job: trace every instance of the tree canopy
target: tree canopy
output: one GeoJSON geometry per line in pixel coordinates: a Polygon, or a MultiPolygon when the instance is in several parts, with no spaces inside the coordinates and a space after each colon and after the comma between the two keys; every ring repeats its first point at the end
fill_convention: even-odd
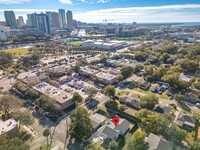
{"type": "Polygon", "coordinates": [[[111,85],[108,85],[105,89],[105,95],[106,95],[113,99],[115,96],[115,87],[111,85]]]}
{"type": "Polygon", "coordinates": [[[78,137],[81,138],[87,139],[92,133],[92,126],[91,121],[89,117],[88,113],[84,108],[80,107],[76,109],[70,116],[71,122],[70,121],[69,132],[70,134],[78,137]]]}
{"type": "Polygon", "coordinates": [[[148,94],[150,95],[141,97],[142,105],[142,107],[150,110],[153,110],[156,104],[158,104],[158,102],[159,98],[153,94],[148,94]]]}
{"type": "Polygon", "coordinates": [[[3,150],[29,150],[30,148],[26,143],[17,137],[9,137],[5,135],[2,135],[0,138],[0,149],[3,150]]]}

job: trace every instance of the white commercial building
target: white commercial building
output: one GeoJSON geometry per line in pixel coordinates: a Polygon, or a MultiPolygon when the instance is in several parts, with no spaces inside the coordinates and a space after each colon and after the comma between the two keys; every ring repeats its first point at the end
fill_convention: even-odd
{"type": "Polygon", "coordinates": [[[10,27],[0,26],[0,40],[5,40],[9,37],[7,36],[10,36],[10,27]]]}

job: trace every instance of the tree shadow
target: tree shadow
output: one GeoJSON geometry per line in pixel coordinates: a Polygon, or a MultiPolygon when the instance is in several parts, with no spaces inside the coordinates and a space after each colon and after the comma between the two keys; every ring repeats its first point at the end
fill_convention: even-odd
{"type": "Polygon", "coordinates": [[[84,146],[85,147],[83,143],[81,142],[82,141],[74,137],[70,136],[68,141],[67,148],[70,150],[84,150],[84,146]]]}

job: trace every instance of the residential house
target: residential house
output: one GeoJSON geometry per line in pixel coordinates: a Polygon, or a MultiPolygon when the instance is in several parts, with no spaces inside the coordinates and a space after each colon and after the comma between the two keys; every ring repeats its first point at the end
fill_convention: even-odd
{"type": "Polygon", "coordinates": [[[168,106],[159,105],[158,104],[154,110],[156,112],[162,115],[167,114],[171,114],[171,112],[172,108],[168,106]]]}
{"type": "Polygon", "coordinates": [[[188,101],[189,102],[193,103],[197,103],[200,102],[200,95],[199,97],[200,94],[199,93],[195,91],[190,89],[191,90],[187,90],[184,95],[184,99],[188,101]]]}
{"type": "Polygon", "coordinates": [[[189,114],[185,114],[181,112],[180,112],[177,118],[176,123],[178,126],[185,126],[193,128],[195,127],[195,124],[197,120],[197,117],[189,114]]]}
{"type": "Polygon", "coordinates": [[[119,101],[123,103],[125,103],[129,106],[132,106],[137,108],[140,109],[141,107],[142,102],[141,101],[139,98],[135,98],[130,96],[121,96],[120,98],[119,96],[119,101]]]}
{"type": "Polygon", "coordinates": [[[0,120],[0,135],[4,134],[5,133],[8,135],[14,137],[12,136],[17,136],[19,133],[19,126],[18,121],[17,123],[14,119],[10,118],[12,119],[9,119],[5,121],[0,120]]]}
{"type": "Polygon", "coordinates": [[[145,90],[148,89],[151,83],[146,81],[144,81],[138,84],[139,89],[140,88],[145,90]]]}
{"type": "Polygon", "coordinates": [[[92,143],[93,142],[98,142],[98,141],[102,143],[104,143],[104,142],[108,144],[109,142],[107,141],[115,140],[120,136],[118,135],[124,136],[127,131],[128,131],[130,127],[130,123],[125,119],[120,118],[119,124],[116,127],[111,121],[106,124],[108,125],[105,125],[98,129],[88,140],[88,142],[92,143]]]}
{"type": "Polygon", "coordinates": [[[94,114],[89,117],[90,119],[94,130],[96,130],[100,127],[101,123],[105,122],[106,118],[106,117],[97,113],[94,114]]]}
{"type": "Polygon", "coordinates": [[[154,134],[150,133],[150,134],[146,140],[146,142],[148,145],[148,149],[151,150],[172,150],[173,146],[172,143],[171,143],[163,138],[162,136],[158,136],[154,134]]]}

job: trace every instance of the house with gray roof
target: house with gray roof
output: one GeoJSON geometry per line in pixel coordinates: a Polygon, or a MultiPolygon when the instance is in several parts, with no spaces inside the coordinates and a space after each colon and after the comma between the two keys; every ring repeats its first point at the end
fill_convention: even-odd
{"type": "Polygon", "coordinates": [[[178,126],[185,126],[193,128],[195,127],[195,124],[197,120],[197,117],[189,114],[187,114],[180,112],[177,118],[176,123],[178,126]]]}
{"type": "Polygon", "coordinates": [[[151,134],[147,137],[146,142],[148,145],[148,149],[151,150],[172,150],[173,146],[172,143],[171,143],[168,141],[164,139],[163,138],[162,136],[158,136],[154,134],[150,133],[151,134]]]}
{"type": "Polygon", "coordinates": [[[171,114],[171,112],[172,108],[168,106],[161,105],[157,105],[155,109],[154,110],[155,112],[161,114],[162,115],[167,114],[171,114]]]}
{"type": "Polygon", "coordinates": [[[89,117],[91,121],[94,131],[95,130],[99,128],[101,123],[105,122],[106,118],[106,117],[97,113],[94,114],[89,117]]]}
{"type": "Polygon", "coordinates": [[[120,98],[119,96],[119,101],[123,103],[125,103],[129,106],[132,106],[137,108],[140,109],[141,107],[142,102],[141,101],[139,98],[135,98],[131,96],[121,96],[120,98]]]}
{"type": "Polygon", "coordinates": [[[116,126],[110,121],[105,125],[99,128],[88,140],[88,142],[92,143],[93,142],[98,142],[103,143],[107,141],[114,140],[116,140],[119,136],[120,135],[124,136],[127,131],[128,131],[130,127],[130,123],[125,119],[120,118],[119,124],[116,126]]]}

